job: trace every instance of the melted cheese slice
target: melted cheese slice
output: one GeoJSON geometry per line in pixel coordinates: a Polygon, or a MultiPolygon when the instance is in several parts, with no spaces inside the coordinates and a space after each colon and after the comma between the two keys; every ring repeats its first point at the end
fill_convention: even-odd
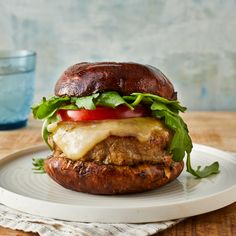
{"type": "Polygon", "coordinates": [[[88,122],[61,122],[56,125],[54,124],[48,127],[48,131],[53,132],[52,138],[56,144],[68,158],[74,160],[78,160],[82,157],[97,144],[112,135],[119,136],[131,136],[135,137],[140,141],[147,141],[153,131],[161,132],[167,130],[162,123],[156,119],[152,118],[143,117],[141,118],[117,119],[111,120],[96,121],[88,122]]]}

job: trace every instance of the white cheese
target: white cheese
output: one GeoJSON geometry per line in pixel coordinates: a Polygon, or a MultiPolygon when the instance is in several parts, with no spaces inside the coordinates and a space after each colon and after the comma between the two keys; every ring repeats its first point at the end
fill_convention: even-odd
{"type": "Polygon", "coordinates": [[[82,157],[97,144],[105,139],[111,135],[120,136],[131,136],[135,137],[140,141],[144,141],[148,140],[153,130],[160,132],[167,129],[165,127],[159,120],[152,118],[147,118],[143,117],[141,118],[117,119],[112,120],[108,120],[87,122],[61,122],[57,124],[57,127],[52,127],[54,128],[53,135],[53,139],[56,144],[68,158],[74,160],[78,160],[82,157]]]}

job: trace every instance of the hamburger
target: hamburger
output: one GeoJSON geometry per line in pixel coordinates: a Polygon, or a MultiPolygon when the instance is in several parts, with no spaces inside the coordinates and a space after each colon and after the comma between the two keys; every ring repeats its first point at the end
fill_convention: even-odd
{"type": "Polygon", "coordinates": [[[33,114],[35,118],[44,120],[42,131],[43,138],[53,152],[43,163],[42,167],[49,176],[59,184],[66,188],[77,191],[95,194],[121,194],[141,192],[156,189],[176,179],[184,169],[183,159],[186,154],[186,167],[187,171],[198,178],[202,178],[218,172],[219,166],[217,162],[202,169],[198,167],[196,171],[191,167],[190,158],[192,143],[187,127],[178,112],[183,112],[187,109],[181,105],[177,99],[177,94],[172,84],[162,72],[153,66],[134,63],[124,63],[106,62],[92,63],[82,62],[69,67],[60,77],[55,86],[55,96],[48,99],[44,97],[41,103],[32,107],[33,114]]]}

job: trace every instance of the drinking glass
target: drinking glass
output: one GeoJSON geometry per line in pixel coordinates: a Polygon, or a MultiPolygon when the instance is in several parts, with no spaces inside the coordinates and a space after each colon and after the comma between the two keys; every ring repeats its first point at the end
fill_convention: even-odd
{"type": "Polygon", "coordinates": [[[18,51],[0,51],[0,130],[14,129],[26,126],[30,109],[33,101],[35,77],[36,53],[32,51],[22,50],[18,51]]]}

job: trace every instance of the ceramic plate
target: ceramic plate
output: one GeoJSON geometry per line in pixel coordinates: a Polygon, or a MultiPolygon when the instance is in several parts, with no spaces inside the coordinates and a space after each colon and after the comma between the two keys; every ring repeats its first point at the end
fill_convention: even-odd
{"type": "Polygon", "coordinates": [[[219,150],[205,146],[195,144],[191,156],[193,166],[202,165],[207,165],[215,161],[220,162],[220,174],[203,179],[196,179],[184,170],[178,179],[160,189],[143,193],[117,196],[103,196],[80,193],[65,189],[53,181],[45,174],[34,174],[32,170],[32,158],[39,158],[46,157],[50,152],[44,147],[37,147],[21,151],[5,157],[0,162],[0,202],[10,207],[32,214],[59,219],[86,222],[123,223],[135,223],[161,221],[186,217],[204,213],[218,209],[232,203],[236,200],[236,158],[229,154],[219,150]]]}

